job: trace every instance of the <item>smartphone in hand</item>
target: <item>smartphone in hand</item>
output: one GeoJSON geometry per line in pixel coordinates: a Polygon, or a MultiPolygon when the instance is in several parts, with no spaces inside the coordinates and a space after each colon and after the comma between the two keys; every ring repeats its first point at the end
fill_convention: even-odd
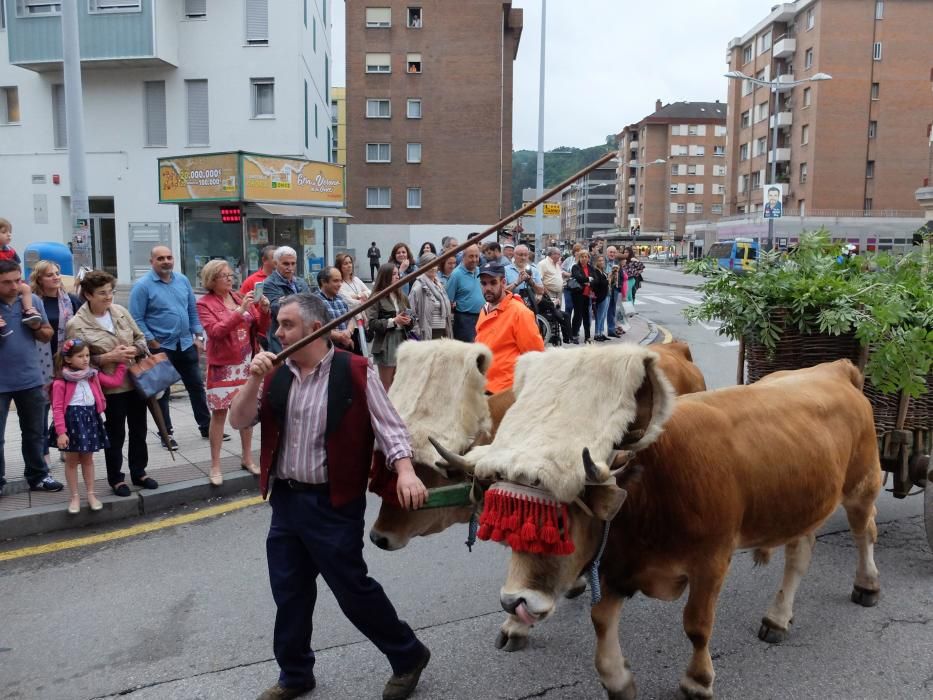
{"type": "Polygon", "coordinates": [[[254,288],[254,300],[257,304],[263,295],[263,290],[264,284],[263,280],[255,283],[254,288]]]}

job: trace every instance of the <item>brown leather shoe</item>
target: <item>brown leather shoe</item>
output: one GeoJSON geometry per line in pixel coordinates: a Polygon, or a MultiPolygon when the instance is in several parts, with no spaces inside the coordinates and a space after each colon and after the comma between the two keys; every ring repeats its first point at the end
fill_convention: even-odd
{"type": "Polygon", "coordinates": [[[277,683],[273,686],[265,690],[256,700],[291,700],[302,696],[313,691],[316,686],[316,682],[313,678],[311,684],[303,687],[283,687],[277,683]]]}
{"type": "Polygon", "coordinates": [[[427,647],[423,647],[423,656],[412,670],[404,674],[398,675],[393,674],[387,682],[383,692],[383,700],[404,700],[412,694],[417,686],[422,672],[430,660],[430,652],[427,647]]]}

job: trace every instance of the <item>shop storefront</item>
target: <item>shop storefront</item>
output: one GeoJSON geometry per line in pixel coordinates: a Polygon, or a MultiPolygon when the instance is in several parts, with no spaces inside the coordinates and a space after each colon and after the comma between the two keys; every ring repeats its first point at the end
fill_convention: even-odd
{"type": "Polygon", "coordinates": [[[266,245],[289,246],[298,252],[298,272],[314,286],[316,273],[332,258],[332,219],[349,217],[345,210],[345,171],[343,165],[241,152],[228,152],[159,159],[160,203],[178,204],[181,242],[180,269],[196,287],[200,287],[199,272],[210,259],[226,259],[237,276],[237,283],[260,267],[261,251],[266,245]]]}

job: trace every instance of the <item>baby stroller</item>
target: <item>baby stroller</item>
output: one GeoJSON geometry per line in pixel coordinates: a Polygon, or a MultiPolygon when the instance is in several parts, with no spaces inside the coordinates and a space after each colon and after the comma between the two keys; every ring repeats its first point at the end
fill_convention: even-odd
{"type": "Polygon", "coordinates": [[[536,299],[534,293],[527,286],[518,293],[525,303],[535,314],[539,331],[545,343],[557,347],[562,344],[561,329],[564,321],[563,312],[557,308],[552,299],[545,293],[540,300],[536,299]]]}

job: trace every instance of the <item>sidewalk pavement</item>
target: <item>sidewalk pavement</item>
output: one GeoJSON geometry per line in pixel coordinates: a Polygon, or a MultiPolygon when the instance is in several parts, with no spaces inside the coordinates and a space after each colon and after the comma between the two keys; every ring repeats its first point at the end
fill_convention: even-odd
{"type": "MultiPolygon", "coordinates": [[[[96,494],[105,507],[100,512],[91,512],[87,507],[83,480],[78,476],[82,503],[79,515],[69,515],[66,510],[69,497],[67,488],[57,493],[31,491],[22,476],[24,465],[21,453],[21,434],[15,410],[12,406],[5,430],[6,485],[0,498],[0,542],[28,535],[82,527],[88,525],[148,515],[177,505],[202,502],[212,498],[244,492],[258,493],[258,479],[240,467],[240,434],[227,427],[232,439],[222,444],[223,485],[215,488],[209,484],[210,452],[208,439],[201,439],[186,392],[172,393],[171,412],[178,447],[173,461],[170,453],[162,447],[153,420],[149,416],[147,442],[149,454],[147,474],[158,481],[159,489],[146,490],[130,485],[133,495],[126,497],[115,496],[106,481],[106,472],[102,452],[95,455],[96,494]]],[[[656,342],[661,334],[658,327],[649,320],[637,315],[629,319],[631,327],[622,338],[608,341],[647,344],[656,342]]],[[[52,449],[50,454],[51,476],[65,484],[64,469],[57,450],[52,449]]],[[[258,426],[253,435],[253,460],[258,465],[260,433],[258,426]]],[[[129,472],[124,461],[124,473],[129,472]]]]}
{"type": "Polygon", "coordinates": [[[644,280],[646,284],[656,284],[664,286],[669,286],[685,288],[694,288],[700,285],[706,279],[700,276],[684,273],[682,268],[676,268],[669,264],[661,264],[650,262],[644,262],[645,266],[644,280]]]}

